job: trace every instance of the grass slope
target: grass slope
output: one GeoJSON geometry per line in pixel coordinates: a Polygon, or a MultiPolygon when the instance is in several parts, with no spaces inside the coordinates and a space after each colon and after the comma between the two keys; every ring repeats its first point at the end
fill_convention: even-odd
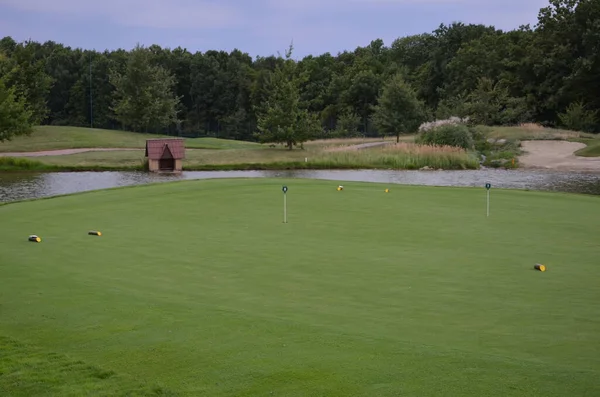
{"type": "MultiPolygon", "coordinates": [[[[112,130],[95,129],[76,127],[50,126],[38,126],[31,135],[15,137],[13,140],[0,143],[0,152],[29,152],[64,149],[89,148],[145,148],[146,139],[166,138],[170,137],[153,134],[146,134],[112,130]]],[[[185,138],[187,148],[207,149],[246,148],[259,147],[257,143],[212,138],[185,138]]]]}
{"type": "MultiPolygon", "coordinates": [[[[485,218],[485,190],[394,186],[388,195],[381,184],[345,183],[345,191],[337,192],[335,182],[298,180],[211,180],[116,189],[1,206],[0,335],[142,382],[153,383],[182,395],[239,396],[273,395],[382,396],[410,395],[485,396],[540,396],[597,395],[600,391],[600,315],[598,285],[600,279],[598,225],[592,214],[600,209],[598,197],[493,190],[491,218],[485,218]],[[282,183],[288,183],[288,224],[282,224],[282,183]],[[44,239],[39,245],[25,241],[34,232],[44,239]],[[548,265],[545,274],[532,269],[537,261],[548,265]],[[89,229],[102,230],[103,237],[87,236],[89,229]]],[[[26,394],[41,377],[28,371],[16,384],[0,379],[6,395],[26,394]]],[[[41,374],[56,374],[55,363],[40,365],[41,374]]],[[[6,367],[7,354],[0,349],[0,367],[6,367]]],[[[59,378],[75,389],[79,381],[59,378]]],[[[62,395],[49,385],[47,395],[62,395]]],[[[81,395],[85,394],[86,381],[81,382],[81,395]]]]}
{"type": "Polygon", "coordinates": [[[600,137],[595,139],[583,139],[577,140],[587,145],[588,146],[574,153],[579,156],[586,157],[600,157],[600,137]]]}

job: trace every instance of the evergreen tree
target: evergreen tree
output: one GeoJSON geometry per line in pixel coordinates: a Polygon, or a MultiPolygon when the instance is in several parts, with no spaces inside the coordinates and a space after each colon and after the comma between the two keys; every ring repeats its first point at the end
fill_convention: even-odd
{"type": "Polygon", "coordinates": [[[270,88],[266,102],[258,111],[258,139],[264,143],[284,143],[290,151],[296,146],[314,138],[323,130],[315,114],[309,113],[307,109],[299,107],[300,97],[299,86],[300,80],[295,73],[296,64],[291,58],[292,47],[290,46],[284,63],[276,68],[270,81],[270,88]]]}
{"type": "Polygon", "coordinates": [[[416,133],[422,122],[426,120],[425,106],[417,97],[417,95],[413,88],[407,83],[400,74],[395,74],[384,87],[378,99],[378,103],[374,108],[373,120],[379,131],[386,134],[392,134],[396,136],[399,143],[400,134],[407,133],[416,133]]]}

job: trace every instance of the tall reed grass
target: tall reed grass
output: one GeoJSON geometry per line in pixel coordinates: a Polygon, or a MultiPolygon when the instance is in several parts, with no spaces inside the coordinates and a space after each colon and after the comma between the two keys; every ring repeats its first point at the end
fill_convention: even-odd
{"type": "Polygon", "coordinates": [[[391,145],[354,151],[324,152],[312,158],[310,163],[319,167],[338,168],[371,168],[404,169],[409,170],[420,169],[425,167],[448,170],[455,169],[479,169],[479,161],[475,156],[463,149],[449,146],[432,146],[409,143],[399,143],[391,145]]]}
{"type": "Polygon", "coordinates": [[[12,157],[0,157],[0,171],[16,171],[49,172],[55,172],[59,171],[64,172],[93,171],[97,171],[142,170],[143,168],[139,166],[102,165],[70,165],[68,164],[64,165],[44,163],[26,158],[12,157]]]}
{"type": "Polygon", "coordinates": [[[4,171],[15,170],[42,170],[48,168],[46,164],[28,159],[16,157],[0,157],[0,170],[4,171]]]}

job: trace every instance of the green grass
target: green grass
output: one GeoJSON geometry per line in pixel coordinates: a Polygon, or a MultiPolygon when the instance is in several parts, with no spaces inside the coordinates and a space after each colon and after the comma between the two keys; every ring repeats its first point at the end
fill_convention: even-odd
{"type": "Polygon", "coordinates": [[[106,382],[107,395],[156,386],[173,394],[196,396],[397,396],[589,396],[600,394],[600,309],[597,304],[600,275],[597,219],[589,215],[600,211],[599,197],[533,192],[493,190],[491,218],[485,218],[485,190],[392,186],[389,195],[383,192],[385,185],[343,182],[344,191],[336,191],[337,181],[267,180],[193,181],[108,190],[0,206],[1,219],[0,304],[0,390],[2,395],[74,395],[92,395],[99,382],[106,382]],[[288,224],[282,224],[282,184],[288,184],[288,224]],[[42,244],[28,243],[27,236],[34,233],[42,237],[42,244]],[[545,263],[547,273],[533,271],[534,263],[545,263]],[[65,376],[63,369],[70,362],[80,363],[65,376]],[[87,230],[102,230],[103,237],[87,236],[87,230]],[[98,380],[97,371],[115,375],[98,380]]]}
{"type": "Polygon", "coordinates": [[[0,157],[0,171],[27,170],[42,170],[47,169],[48,165],[34,159],[25,158],[17,157],[16,158],[10,157],[0,157]]]}
{"type": "MultiPolygon", "coordinates": [[[[314,145],[304,150],[288,150],[281,148],[206,150],[187,149],[183,166],[185,170],[244,169],[284,169],[288,168],[345,169],[369,168],[374,169],[417,169],[426,166],[447,169],[473,169],[478,167],[477,159],[465,153],[420,153],[386,152],[380,148],[355,151],[325,152],[322,147],[314,145]]],[[[67,167],[90,168],[122,168],[139,167],[144,159],[144,150],[92,152],[56,156],[28,157],[29,160],[60,168],[67,167]]]]}
{"type": "Polygon", "coordinates": [[[584,157],[600,157],[600,136],[594,139],[580,139],[576,141],[581,142],[588,146],[575,152],[576,155],[584,157]]]}
{"type": "MultiPolygon", "coordinates": [[[[145,148],[146,139],[165,138],[170,138],[167,136],[119,131],[76,127],[40,126],[35,128],[31,135],[16,137],[12,140],[0,143],[0,152],[28,152],[65,149],[90,148],[145,148]]],[[[257,143],[211,138],[185,138],[185,144],[187,148],[210,149],[221,149],[261,147],[257,143]]]]}
{"type": "Polygon", "coordinates": [[[41,395],[80,396],[84,395],[103,396],[161,396],[176,395],[168,390],[155,385],[144,385],[133,379],[93,366],[87,365],[84,361],[70,359],[66,356],[43,350],[36,347],[20,343],[12,339],[0,336],[0,392],[5,396],[21,396],[25,397],[41,395]]]}
{"type": "Polygon", "coordinates": [[[22,172],[26,171],[37,172],[47,172],[90,171],[132,170],[144,170],[144,162],[141,160],[134,164],[127,161],[120,163],[96,164],[91,165],[86,163],[71,163],[67,161],[45,162],[40,161],[35,157],[28,158],[26,157],[6,157],[0,156],[0,172],[9,172],[13,171],[22,172]]]}

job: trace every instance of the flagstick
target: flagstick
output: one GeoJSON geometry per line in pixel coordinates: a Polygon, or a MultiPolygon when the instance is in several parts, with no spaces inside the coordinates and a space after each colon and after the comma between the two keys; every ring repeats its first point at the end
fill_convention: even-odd
{"type": "Polygon", "coordinates": [[[287,199],[286,201],[287,194],[284,193],[284,223],[287,223],[287,199]]]}
{"type": "Polygon", "coordinates": [[[284,199],[284,223],[287,223],[287,190],[288,190],[287,186],[283,186],[282,188],[284,199]]]}
{"type": "Polygon", "coordinates": [[[490,193],[491,185],[490,183],[486,183],[485,188],[486,186],[487,194],[487,217],[489,217],[490,211],[490,193]]]}

